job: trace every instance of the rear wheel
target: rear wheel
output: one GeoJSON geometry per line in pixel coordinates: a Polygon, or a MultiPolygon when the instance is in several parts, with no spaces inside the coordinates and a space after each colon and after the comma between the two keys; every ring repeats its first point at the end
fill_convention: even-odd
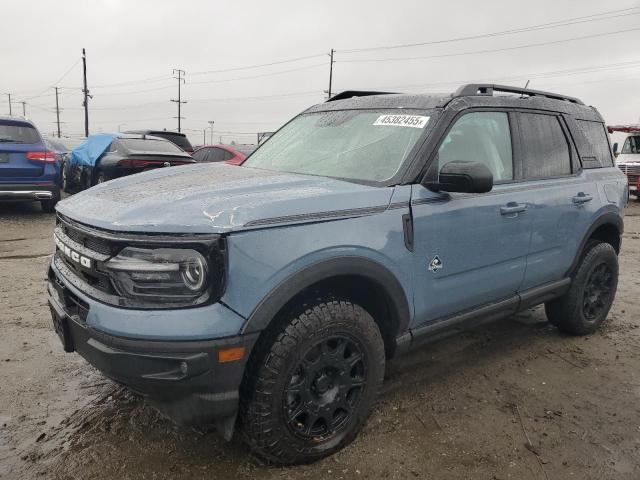
{"type": "Polygon", "coordinates": [[[42,200],[40,201],[43,212],[47,213],[51,213],[55,212],[55,207],[58,202],[60,198],[60,192],[53,192],[53,198],[49,200],[42,200]]]}
{"type": "Polygon", "coordinates": [[[97,185],[105,182],[109,180],[110,179],[106,173],[102,170],[98,170],[95,175],[93,185],[97,185]]]}
{"type": "Polygon", "coordinates": [[[591,242],[587,246],[587,250],[582,259],[568,292],[561,297],[545,304],[545,309],[548,319],[562,331],[574,335],[582,335],[593,333],[605,321],[613,302],[617,288],[618,276],[618,259],[615,249],[608,243],[591,242]]]}
{"type": "Polygon", "coordinates": [[[293,464],[310,462],[334,453],[352,441],[363,426],[376,399],[383,377],[385,360],[384,345],[379,329],[371,316],[360,306],[344,301],[329,301],[318,303],[290,320],[279,334],[273,333],[270,340],[261,344],[248,367],[241,402],[241,422],[245,440],[253,451],[266,460],[279,464],[293,464]]]}

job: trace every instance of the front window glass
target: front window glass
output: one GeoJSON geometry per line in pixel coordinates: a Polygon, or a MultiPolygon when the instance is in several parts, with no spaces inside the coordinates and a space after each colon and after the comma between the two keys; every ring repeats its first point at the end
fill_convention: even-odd
{"type": "Polygon", "coordinates": [[[438,149],[438,162],[439,170],[446,164],[453,161],[474,162],[483,163],[492,173],[495,182],[513,180],[513,167],[511,139],[508,116],[503,112],[476,112],[463,115],[453,126],[438,149]]]}
{"type": "Polygon", "coordinates": [[[627,138],[621,152],[623,154],[636,154],[640,153],[640,136],[631,136],[627,138]]]}
{"type": "Polygon", "coordinates": [[[369,182],[386,182],[395,175],[429,124],[429,112],[397,110],[390,111],[356,110],[321,112],[301,115],[282,128],[248,158],[243,167],[255,168],[285,172],[315,175],[369,182]]]}

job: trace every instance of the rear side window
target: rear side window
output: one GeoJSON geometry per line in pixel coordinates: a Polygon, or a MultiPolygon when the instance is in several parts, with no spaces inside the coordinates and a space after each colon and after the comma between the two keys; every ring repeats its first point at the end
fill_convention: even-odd
{"type": "Polygon", "coordinates": [[[208,149],[204,148],[206,149],[199,149],[198,151],[194,152],[192,156],[196,161],[201,162],[207,161],[206,160],[207,154],[208,153],[208,149]]]}
{"type": "Polygon", "coordinates": [[[151,135],[152,135],[164,138],[170,141],[181,148],[186,151],[193,151],[193,148],[189,141],[185,136],[179,135],[163,132],[152,132],[151,135]]]}
{"type": "Polygon", "coordinates": [[[209,162],[220,162],[225,160],[225,155],[227,152],[223,149],[215,147],[214,147],[210,149],[210,152],[207,158],[208,163],[209,162]]]}
{"type": "Polygon", "coordinates": [[[569,145],[558,117],[552,115],[521,113],[519,119],[522,143],[523,169],[523,175],[525,179],[537,179],[561,176],[571,174],[571,161],[569,145]]]}
{"type": "Polygon", "coordinates": [[[32,144],[41,142],[40,137],[36,129],[29,124],[17,123],[11,122],[13,123],[0,123],[0,143],[15,143],[32,144]]]}
{"type": "Polygon", "coordinates": [[[513,180],[512,146],[508,116],[503,112],[472,112],[464,115],[457,120],[441,144],[438,151],[438,170],[448,163],[454,161],[475,162],[484,163],[492,173],[495,182],[513,180]]]}
{"type": "Polygon", "coordinates": [[[611,151],[604,125],[602,123],[584,120],[575,120],[591,146],[594,154],[598,162],[600,167],[613,166],[613,161],[611,151]]]}

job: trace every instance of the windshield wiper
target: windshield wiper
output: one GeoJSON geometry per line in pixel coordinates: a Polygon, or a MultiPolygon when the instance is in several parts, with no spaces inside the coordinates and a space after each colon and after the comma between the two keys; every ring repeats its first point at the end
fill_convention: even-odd
{"type": "Polygon", "coordinates": [[[0,143],[12,143],[23,144],[26,142],[21,141],[17,141],[12,139],[0,138],[0,143]]]}

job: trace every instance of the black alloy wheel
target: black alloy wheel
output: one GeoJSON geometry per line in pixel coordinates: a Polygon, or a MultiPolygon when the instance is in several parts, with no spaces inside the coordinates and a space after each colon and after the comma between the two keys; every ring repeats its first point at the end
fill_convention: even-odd
{"type": "Polygon", "coordinates": [[[594,268],[588,278],[584,289],[583,308],[583,312],[586,319],[592,321],[601,315],[605,307],[608,311],[613,291],[613,273],[610,267],[605,263],[601,263],[594,268]]]}
{"type": "Polygon", "coordinates": [[[363,388],[367,380],[367,369],[366,360],[361,348],[356,341],[342,335],[337,335],[321,340],[309,349],[294,370],[285,391],[284,402],[284,413],[287,424],[295,434],[305,439],[321,439],[335,435],[348,423],[360,399],[363,388]]]}

